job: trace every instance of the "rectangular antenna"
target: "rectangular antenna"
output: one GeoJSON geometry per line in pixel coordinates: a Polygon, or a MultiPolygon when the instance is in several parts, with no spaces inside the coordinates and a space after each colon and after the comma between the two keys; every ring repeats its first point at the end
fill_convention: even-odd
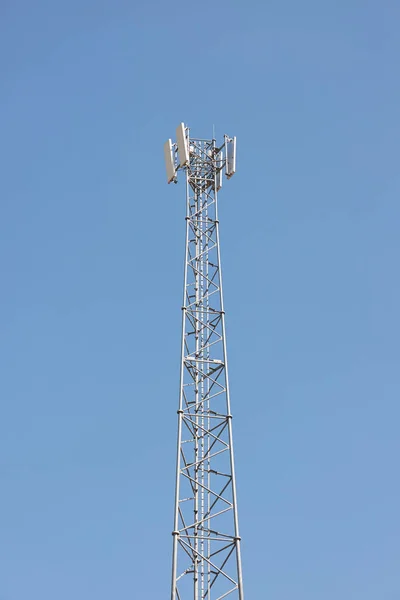
{"type": "Polygon", "coordinates": [[[228,179],[234,175],[236,171],[236,137],[230,138],[226,137],[226,152],[227,156],[226,171],[226,175],[228,179]]]}
{"type": "Polygon", "coordinates": [[[178,151],[179,161],[179,166],[182,167],[188,164],[189,160],[189,152],[184,123],[181,123],[176,130],[176,135],[178,151]]]}
{"type": "Polygon", "coordinates": [[[172,141],[170,138],[164,145],[164,154],[166,167],[167,177],[168,184],[172,182],[175,178],[176,173],[174,161],[174,157],[172,145],[172,141]]]}
{"type": "Polygon", "coordinates": [[[220,156],[220,157],[218,161],[218,165],[219,171],[217,172],[216,179],[216,190],[218,191],[222,188],[223,178],[224,153],[221,149],[220,156]]]}

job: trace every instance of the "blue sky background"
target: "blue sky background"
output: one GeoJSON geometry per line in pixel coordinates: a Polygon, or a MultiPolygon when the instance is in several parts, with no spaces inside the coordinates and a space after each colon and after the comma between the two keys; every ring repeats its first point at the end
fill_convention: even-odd
{"type": "Polygon", "coordinates": [[[301,1],[289,0],[183,3],[110,0],[2,0],[0,7],[0,252],[1,408],[0,431],[0,600],[168,599],[169,595],[184,226],[184,187],[165,185],[162,145],[183,119],[200,138],[227,133],[238,137],[238,173],[222,190],[220,216],[246,598],[285,600],[392,600],[400,598],[399,441],[400,351],[399,218],[400,4],[394,0],[301,1]]]}

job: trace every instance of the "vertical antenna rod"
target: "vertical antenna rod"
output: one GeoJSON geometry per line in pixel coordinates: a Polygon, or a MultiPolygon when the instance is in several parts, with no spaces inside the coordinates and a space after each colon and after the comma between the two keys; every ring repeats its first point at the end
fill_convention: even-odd
{"type": "Polygon", "coordinates": [[[182,311],[182,334],[175,501],[172,572],[171,600],[244,600],[236,492],[233,445],[225,329],[225,317],[222,289],[217,194],[222,184],[222,171],[229,179],[236,170],[236,139],[226,136],[222,147],[217,147],[215,140],[189,139],[189,131],[182,122],[176,130],[177,142],[167,141],[164,147],[168,183],[176,182],[178,169],[182,170],[186,180],[186,233],[184,291],[182,311]]]}

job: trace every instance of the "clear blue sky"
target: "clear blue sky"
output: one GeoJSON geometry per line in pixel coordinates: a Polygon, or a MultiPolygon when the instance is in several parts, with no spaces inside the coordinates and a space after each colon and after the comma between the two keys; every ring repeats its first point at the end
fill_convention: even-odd
{"type": "Polygon", "coordinates": [[[165,185],[162,145],[183,119],[199,137],[228,133],[238,137],[238,174],[224,186],[221,198],[221,231],[246,593],[247,600],[396,600],[400,598],[399,442],[400,398],[399,169],[400,139],[399,27],[400,5],[394,0],[339,0],[335,2],[285,0],[188,3],[116,0],[2,0],[0,8],[0,185],[1,329],[0,512],[0,600],[133,600],[169,598],[169,593],[184,228],[184,187],[165,185]]]}

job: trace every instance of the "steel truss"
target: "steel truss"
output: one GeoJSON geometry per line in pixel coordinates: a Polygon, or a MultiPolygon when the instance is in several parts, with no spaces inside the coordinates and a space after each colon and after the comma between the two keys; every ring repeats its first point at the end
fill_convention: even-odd
{"type": "Polygon", "coordinates": [[[178,439],[171,600],[235,600],[244,600],[235,480],[225,327],[225,317],[222,288],[217,200],[217,188],[224,162],[222,148],[217,148],[214,140],[189,139],[189,162],[184,170],[186,177],[186,244],[183,306],[182,311],[182,343],[179,408],[178,413],[178,439]]]}

